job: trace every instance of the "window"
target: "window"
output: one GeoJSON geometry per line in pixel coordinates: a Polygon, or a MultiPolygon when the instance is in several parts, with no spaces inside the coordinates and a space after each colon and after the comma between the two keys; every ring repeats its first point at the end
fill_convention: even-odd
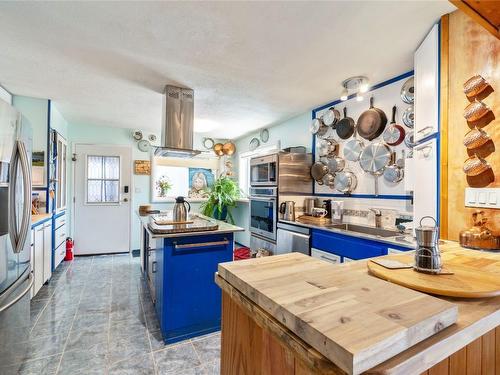
{"type": "Polygon", "coordinates": [[[203,153],[197,157],[186,159],[162,157],[153,157],[152,162],[151,185],[151,192],[152,202],[167,202],[178,196],[188,197],[192,201],[201,201],[207,198],[210,188],[219,172],[219,159],[211,153],[203,153]]]}
{"type": "Polygon", "coordinates": [[[87,158],[87,203],[91,204],[102,203],[119,203],[120,169],[120,156],[89,156],[87,158]]]}

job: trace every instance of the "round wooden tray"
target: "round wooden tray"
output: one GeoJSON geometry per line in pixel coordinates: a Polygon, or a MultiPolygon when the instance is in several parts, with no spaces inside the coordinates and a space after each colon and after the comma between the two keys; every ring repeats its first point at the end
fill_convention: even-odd
{"type": "MultiPolygon", "coordinates": [[[[454,297],[471,298],[479,298],[500,296],[500,254],[463,249],[457,244],[457,248],[452,250],[462,249],[452,254],[442,253],[443,268],[454,273],[450,275],[434,275],[417,272],[412,269],[388,269],[371,261],[367,262],[369,272],[380,278],[412,289],[431,294],[454,297]]],[[[402,254],[387,256],[386,259],[393,259],[405,263],[413,263],[413,253],[410,255],[402,254]]]]}

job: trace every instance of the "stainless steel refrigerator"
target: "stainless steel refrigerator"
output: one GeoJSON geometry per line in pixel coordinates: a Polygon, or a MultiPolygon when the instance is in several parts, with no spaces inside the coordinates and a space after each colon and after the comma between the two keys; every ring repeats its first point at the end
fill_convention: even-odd
{"type": "MultiPolygon", "coordinates": [[[[0,348],[4,348],[26,339],[26,330],[30,323],[30,291],[33,280],[30,263],[31,243],[30,239],[31,223],[31,164],[32,132],[30,124],[20,113],[11,106],[0,100],[0,348]]],[[[11,358],[2,356],[1,365],[8,365],[11,358]]]]}

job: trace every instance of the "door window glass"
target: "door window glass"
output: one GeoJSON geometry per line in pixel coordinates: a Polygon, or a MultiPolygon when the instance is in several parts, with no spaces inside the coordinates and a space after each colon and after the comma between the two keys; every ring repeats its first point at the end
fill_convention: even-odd
{"type": "Polygon", "coordinates": [[[87,203],[93,204],[98,203],[119,203],[120,172],[120,156],[87,156],[87,203]]]}

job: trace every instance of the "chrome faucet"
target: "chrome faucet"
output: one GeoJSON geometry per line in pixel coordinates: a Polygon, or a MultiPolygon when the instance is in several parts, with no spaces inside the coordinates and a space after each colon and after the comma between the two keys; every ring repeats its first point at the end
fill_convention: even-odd
{"type": "Polygon", "coordinates": [[[377,228],[381,228],[382,226],[382,213],[380,209],[372,208],[370,208],[370,212],[371,211],[374,213],[375,217],[375,227],[377,228]]]}

